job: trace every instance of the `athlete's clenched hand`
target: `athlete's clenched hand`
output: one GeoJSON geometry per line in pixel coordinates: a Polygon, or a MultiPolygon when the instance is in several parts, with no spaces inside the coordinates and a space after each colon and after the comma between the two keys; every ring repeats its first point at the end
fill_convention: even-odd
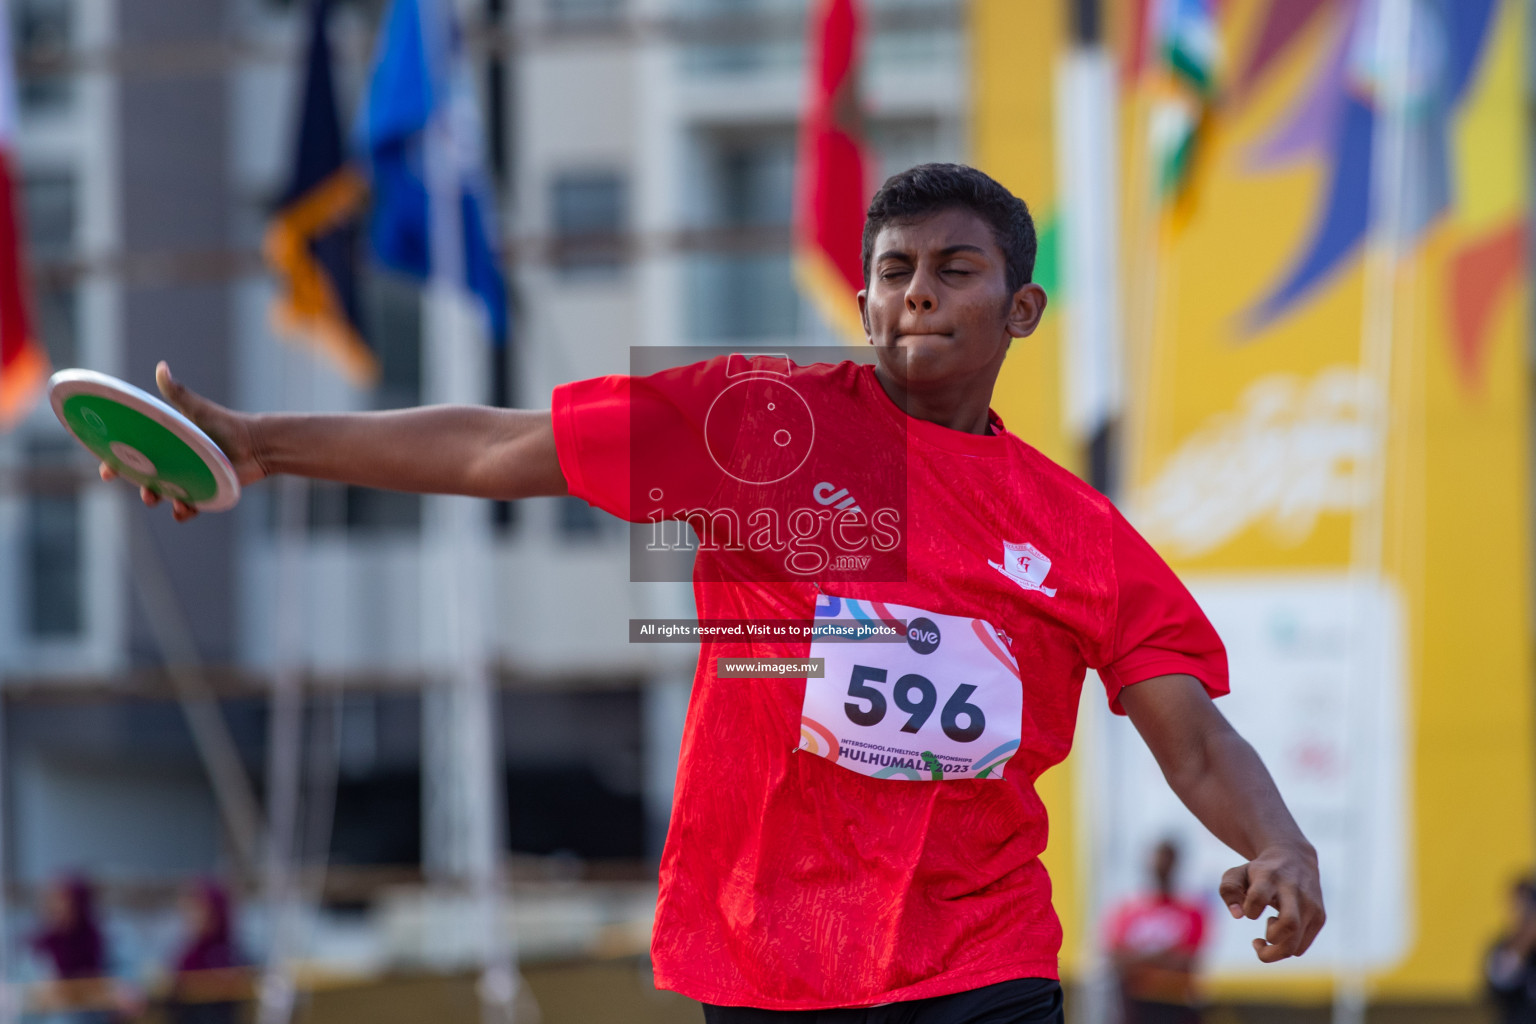
{"type": "Polygon", "coordinates": [[[1259,960],[1268,963],[1303,954],[1309,947],[1326,920],[1315,850],[1310,847],[1271,846],[1245,865],[1234,867],[1225,872],[1219,889],[1222,900],[1234,918],[1258,919],[1269,907],[1278,912],[1268,919],[1264,937],[1252,940],[1259,960]]]}

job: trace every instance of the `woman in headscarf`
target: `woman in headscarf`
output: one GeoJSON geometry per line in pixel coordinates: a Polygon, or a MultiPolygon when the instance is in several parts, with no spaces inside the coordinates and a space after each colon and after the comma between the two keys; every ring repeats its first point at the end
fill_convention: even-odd
{"type": "Polygon", "coordinates": [[[102,976],[105,972],[104,945],[101,932],[96,920],[94,887],[83,876],[68,876],[53,884],[45,893],[43,909],[44,927],[32,938],[33,947],[48,959],[58,978],[69,980],[102,976]]]}
{"type": "Polygon", "coordinates": [[[38,997],[39,1008],[54,1011],[56,1020],[79,1024],[101,1024],[117,1019],[119,1002],[116,986],[109,976],[105,943],[97,918],[94,886],[84,876],[71,875],[58,880],[45,891],[42,910],[43,926],[31,939],[32,948],[52,967],[55,979],[38,997]]]}
{"type": "Polygon", "coordinates": [[[238,1003],[250,996],[250,979],[234,938],[232,915],[228,892],[219,882],[203,880],[189,889],[183,897],[182,905],[188,938],[176,960],[168,1008],[170,1020],[176,1024],[231,1024],[237,1017],[238,1003]]]}

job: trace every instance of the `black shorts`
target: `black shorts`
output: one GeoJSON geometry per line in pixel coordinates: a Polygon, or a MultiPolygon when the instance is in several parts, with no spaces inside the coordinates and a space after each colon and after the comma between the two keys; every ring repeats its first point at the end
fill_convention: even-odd
{"type": "Polygon", "coordinates": [[[705,1024],[1064,1024],[1062,989],[1056,980],[1028,978],[1003,982],[959,993],[865,1008],[797,1011],[766,1010],[757,1008],[704,1005],[705,1024]]]}

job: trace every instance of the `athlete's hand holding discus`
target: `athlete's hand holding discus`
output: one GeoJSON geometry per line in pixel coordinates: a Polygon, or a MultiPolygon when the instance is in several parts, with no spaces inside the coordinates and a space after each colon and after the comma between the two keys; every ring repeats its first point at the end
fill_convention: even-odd
{"type": "MultiPolygon", "coordinates": [[[[190,391],[172,377],[168,364],[162,361],[156,367],[156,383],[163,396],[180,412],[189,418],[212,439],[229,460],[242,487],[262,479],[269,474],[254,456],[249,417],[220,406],[190,391]]],[[[178,521],[187,521],[198,515],[198,510],[187,502],[172,498],[173,517],[178,521]]],[[[144,504],[151,507],[159,505],[163,499],[162,495],[148,487],[140,487],[140,494],[144,504]]],[[[113,467],[104,462],[99,465],[99,474],[105,482],[117,479],[119,474],[113,467]]]]}
{"type": "MultiPolygon", "coordinates": [[[[568,494],[556,453],[550,412],[466,406],[433,406],[382,412],[346,414],[248,414],[227,408],[201,396],[176,379],[163,360],[156,368],[156,384],[167,401],[209,435],[230,460],[242,487],[276,474],[292,474],[381,489],[421,493],[456,494],[502,500],[568,494]]],[[[199,514],[192,505],[172,499],[174,519],[185,522],[199,514]]],[[[155,491],[141,487],[142,502],[153,508],[164,500],[155,491]]],[[[99,474],[106,481],[118,476],[112,468],[102,463],[99,474]]]]}
{"type": "Polygon", "coordinates": [[[1219,895],[1233,917],[1257,920],[1270,907],[1278,912],[1268,920],[1263,938],[1252,940],[1259,960],[1268,963],[1305,953],[1324,924],[1325,914],[1316,852],[1296,824],[1257,753],[1227,722],[1198,681],[1188,675],[1169,675],[1146,680],[1121,690],[1121,703],[1161,767],[1169,785],[1196,817],[1217,837],[1249,860],[1224,872],[1219,895]]]}

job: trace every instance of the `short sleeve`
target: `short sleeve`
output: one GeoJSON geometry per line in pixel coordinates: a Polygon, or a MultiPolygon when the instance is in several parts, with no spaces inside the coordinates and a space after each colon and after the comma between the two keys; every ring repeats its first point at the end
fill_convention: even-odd
{"type": "Polygon", "coordinates": [[[558,460],[570,494],[627,520],[629,500],[629,402],[631,378],[614,375],[559,385],[552,394],[552,420],[558,460]]]}
{"type": "Polygon", "coordinates": [[[789,377],[790,363],[768,357],[728,355],[643,376],[607,376],[560,385],[552,395],[552,414],[557,456],[571,494],[631,523],[681,517],[710,505],[729,478],[727,469],[751,475],[753,460],[777,453],[775,445],[753,444],[754,407],[775,408],[758,393],[789,377]]]}
{"type": "Polygon", "coordinates": [[[1213,698],[1229,692],[1227,661],[1223,643],[1191,594],[1158,554],[1117,511],[1112,511],[1112,539],[1116,594],[1115,617],[1106,647],[1098,654],[1101,664],[1095,665],[1105,686],[1112,711],[1124,715],[1119,696],[1124,688],[1147,679],[1170,674],[1188,674],[1198,679],[1213,698]]]}

